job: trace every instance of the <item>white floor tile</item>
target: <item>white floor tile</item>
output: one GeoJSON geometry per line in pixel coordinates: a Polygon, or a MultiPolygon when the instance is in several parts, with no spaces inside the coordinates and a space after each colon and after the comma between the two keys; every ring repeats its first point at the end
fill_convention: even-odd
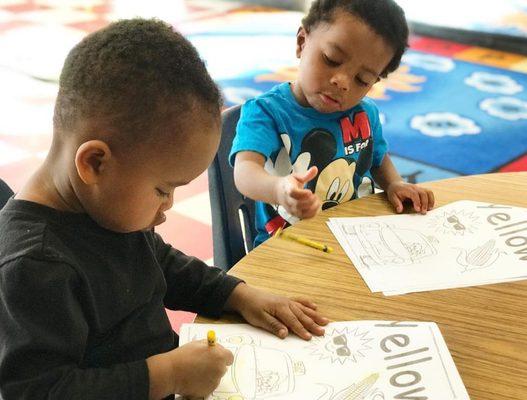
{"type": "Polygon", "coordinates": [[[202,193],[194,196],[193,196],[174,204],[172,210],[203,223],[204,224],[211,225],[212,220],[210,206],[209,195],[206,191],[202,193]]]}

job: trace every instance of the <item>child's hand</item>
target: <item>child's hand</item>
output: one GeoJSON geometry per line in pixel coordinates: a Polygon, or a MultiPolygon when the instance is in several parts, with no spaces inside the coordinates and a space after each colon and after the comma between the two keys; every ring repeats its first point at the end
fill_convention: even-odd
{"type": "Polygon", "coordinates": [[[279,337],[284,338],[288,335],[289,329],[302,338],[306,340],[310,340],[313,334],[319,336],[324,335],[324,330],[321,326],[327,325],[329,320],[321,316],[316,310],[316,305],[309,301],[304,299],[298,299],[292,300],[282,296],[279,296],[264,292],[242,283],[236,286],[228,300],[227,307],[237,311],[252,325],[262,328],[273,333],[279,337]]]}
{"type": "Polygon", "coordinates": [[[311,180],[318,174],[318,168],[313,166],[303,174],[293,173],[278,180],[275,188],[277,201],[290,214],[299,218],[310,218],[315,216],[320,209],[321,203],[317,196],[308,189],[304,189],[304,185],[311,180]]]}
{"type": "Polygon", "coordinates": [[[176,349],[164,354],[169,357],[172,368],[168,377],[174,384],[172,393],[176,393],[184,396],[199,397],[206,397],[215,390],[218,386],[222,377],[227,372],[227,367],[233,363],[233,354],[218,343],[213,346],[209,346],[206,340],[200,340],[191,342],[176,349]]]}
{"type": "Polygon", "coordinates": [[[415,211],[424,214],[433,208],[435,202],[433,192],[429,190],[410,183],[399,181],[390,184],[386,190],[387,198],[394,207],[397,213],[401,213],[403,210],[403,202],[406,200],[410,200],[413,204],[415,211]]]}

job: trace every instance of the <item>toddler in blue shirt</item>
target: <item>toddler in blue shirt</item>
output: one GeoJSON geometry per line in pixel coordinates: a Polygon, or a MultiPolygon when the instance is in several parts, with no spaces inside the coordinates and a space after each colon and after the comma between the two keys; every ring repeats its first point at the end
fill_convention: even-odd
{"type": "Polygon", "coordinates": [[[373,101],[365,97],[373,85],[398,67],[402,56],[407,47],[408,29],[403,10],[392,0],[316,0],[312,5],[297,34],[296,56],[300,59],[299,72],[296,80],[278,85],[268,92],[249,101],[243,106],[230,156],[236,185],[240,192],[256,201],[257,245],[265,240],[277,229],[300,219],[313,217],[319,211],[373,192],[374,182],[385,191],[388,199],[398,213],[403,211],[403,201],[411,201],[416,211],[424,214],[434,206],[434,197],[431,191],[403,181],[389,157],[377,108],[373,101]]]}

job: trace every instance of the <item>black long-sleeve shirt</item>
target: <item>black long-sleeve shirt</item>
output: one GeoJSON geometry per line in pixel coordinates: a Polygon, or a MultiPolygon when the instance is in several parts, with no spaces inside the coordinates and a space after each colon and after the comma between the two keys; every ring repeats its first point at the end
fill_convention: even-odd
{"type": "Polygon", "coordinates": [[[116,233],[102,228],[85,214],[66,213],[31,202],[11,199],[0,213],[0,398],[4,400],[67,399],[111,399],[148,400],[149,380],[145,358],[177,347],[177,337],[171,328],[164,308],[188,310],[215,317],[219,316],[230,293],[240,281],[174,249],[153,232],[116,233]]]}

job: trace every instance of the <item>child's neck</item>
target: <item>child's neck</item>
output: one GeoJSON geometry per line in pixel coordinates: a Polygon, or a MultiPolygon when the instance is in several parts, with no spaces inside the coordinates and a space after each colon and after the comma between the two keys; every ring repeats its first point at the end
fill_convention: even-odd
{"type": "Polygon", "coordinates": [[[16,199],[31,201],[40,204],[62,211],[71,212],[84,212],[83,208],[79,200],[74,191],[73,186],[68,175],[68,170],[67,166],[54,165],[60,163],[56,160],[51,160],[48,157],[42,166],[30,177],[28,181],[16,195],[16,199]]]}
{"type": "Polygon", "coordinates": [[[291,81],[290,84],[290,89],[298,104],[302,106],[303,107],[311,107],[304,95],[299,84],[295,81],[291,81]]]}

